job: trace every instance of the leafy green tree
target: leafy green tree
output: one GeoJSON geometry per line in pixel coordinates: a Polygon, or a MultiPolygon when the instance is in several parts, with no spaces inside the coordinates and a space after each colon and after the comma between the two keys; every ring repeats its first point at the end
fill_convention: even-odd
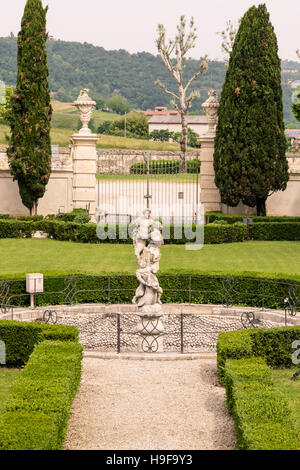
{"type": "Polygon", "coordinates": [[[96,100],[96,108],[97,110],[101,110],[106,107],[106,103],[104,99],[100,98],[96,100]]]}
{"type": "Polygon", "coordinates": [[[122,114],[122,115],[129,112],[131,108],[126,99],[126,98],[123,97],[119,95],[113,95],[107,102],[108,107],[118,114],[122,114]]]}
{"type": "Polygon", "coordinates": [[[50,130],[52,111],[48,81],[48,74],[46,43],[48,35],[46,31],[46,22],[47,6],[44,10],[41,0],[27,0],[21,24],[21,29],[18,36],[18,66],[17,83],[15,92],[11,97],[11,104],[9,116],[9,121],[11,128],[11,136],[8,151],[9,162],[12,175],[18,183],[20,195],[24,205],[31,211],[37,212],[38,200],[43,197],[51,173],[51,157],[50,130]]]}
{"type": "MultiPolygon", "coordinates": [[[[299,99],[298,103],[294,103],[292,106],[293,112],[296,118],[300,121],[300,87],[299,90],[299,94],[297,95],[298,101],[299,99]]],[[[300,50],[299,51],[298,49],[297,54],[300,59],[300,50]]]]}
{"type": "Polygon", "coordinates": [[[243,17],[234,43],[221,96],[214,154],[215,182],[220,191],[222,202],[230,206],[237,206],[240,201],[251,207],[256,207],[258,215],[266,215],[266,200],[274,191],[285,190],[289,178],[288,169],[288,163],[285,155],[286,149],[282,107],[281,70],[276,36],[269,20],[269,15],[265,4],[251,7],[243,17]]]}
{"type": "Polygon", "coordinates": [[[8,86],[4,86],[1,94],[0,109],[0,123],[6,123],[8,119],[9,110],[10,106],[11,96],[14,92],[14,87],[10,85],[6,85],[8,86]]]}
{"type": "MultiPolygon", "coordinates": [[[[149,138],[154,141],[164,142],[168,142],[171,139],[173,139],[174,133],[166,129],[161,129],[159,130],[154,130],[150,133],[149,138]]],[[[181,137],[181,132],[180,134],[180,139],[181,137]]]]}
{"type": "MultiPolygon", "coordinates": [[[[126,118],[126,133],[127,137],[137,138],[148,139],[148,119],[144,114],[136,112],[131,112],[126,118]]],[[[101,134],[113,135],[120,136],[124,136],[125,130],[125,117],[111,121],[103,121],[98,128],[98,132],[101,134]]]]}

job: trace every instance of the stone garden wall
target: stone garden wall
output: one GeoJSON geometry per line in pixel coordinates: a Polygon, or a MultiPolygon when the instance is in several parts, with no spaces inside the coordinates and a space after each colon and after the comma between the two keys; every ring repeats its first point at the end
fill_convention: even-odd
{"type": "MultiPolygon", "coordinates": [[[[78,178],[74,165],[72,148],[59,148],[53,145],[52,172],[44,198],[39,201],[38,213],[44,215],[55,213],[60,211],[69,212],[76,206],[76,182],[78,178]]],[[[267,201],[268,214],[279,216],[285,215],[294,216],[300,216],[300,156],[290,155],[288,157],[290,172],[290,180],[285,191],[273,194],[267,201]]],[[[0,150],[0,214],[7,213],[14,215],[28,215],[28,210],[23,205],[19,195],[18,186],[10,174],[6,151],[3,146],[0,150]]],[[[98,171],[103,174],[112,173],[118,174],[123,173],[129,173],[131,165],[143,161],[144,151],[132,150],[112,150],[98,150],[98,171]]],[[[179,152],[170,152],[154,151],[150,153],[152,160],[169,160],[179,159],[179,152]]],[[[223,205],[223,213],[246,213],[250,215],[254,211],[241,205],[236,208],[230,208],[223,205]]],[[[191,159],[196,157],[197,152],[189,153],[191,159]]],[[[95,204],[97,204],[97,193],[95,189],[95,204]]]]}
{"type": "MultiPolygon", "coordinates": [[[[53,152],[52,163],[52,173],[44,197],[39,202],[38,213],[44,215],[52,213],[58,213],[60,209],[67,213],[73,209],[73,166],[70,149],[55,148],[53,152]]],[[[28,209],[22,203],[20,196],[17,182],[13,181],[13,177],[11,176],[6,152],[6,148],[0,148],[0,214],[9,213],[13,215],[28,215],[28,209]]]]}
{"type": "MultiPolygon", "coordinates": [[[[110,173],[117,174],[130,174],[130,167],[134,164],[144,162],[144,155],[145,151],[139,150],[98,150],[99,163],[98,167],[101,174],[106,174],[110,173]]],[[[156,151],[147,152],[150,156],[151,160],[180,160],[180,152],[156,151]]],[[[187,158],[192,159],[197,157],[197,152],[189,152],[187,158]]],[[[200,155],[200,151],[199,149],[198,155],[200,155]]]]}

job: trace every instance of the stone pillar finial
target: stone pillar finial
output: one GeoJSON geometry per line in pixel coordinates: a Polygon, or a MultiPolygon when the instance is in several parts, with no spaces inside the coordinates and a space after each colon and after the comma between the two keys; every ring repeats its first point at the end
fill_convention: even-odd
{"type": "Polygon", "coordinates": [[[85,88],[80,91],[80,94],[77,99],[73,104],[77,109],[78,110],[83,127],[80,129],[79,134],[87,135],[91,134],[91,130],[89,129],[88,125],[90,121],[92,113],[93,110],[96,105],[96,102],[91,99],[88,94],[89,90],[85,88]]]}
{"type": "Polygon", "coordinates": [[[208,93],[209,97],[202,105],[203,108],[205,113],[208,118],[208,131],[206,135],[215,136],[215,132],[216,126],[218,120],[218,116],[219,100],[216,91],[212,89],[210,89],[208,93]]]}

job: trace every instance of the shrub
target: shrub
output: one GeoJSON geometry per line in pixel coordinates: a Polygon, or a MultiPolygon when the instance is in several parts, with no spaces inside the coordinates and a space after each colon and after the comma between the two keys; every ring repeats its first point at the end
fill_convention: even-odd
{"type": "Polygon", "coordinates": [[[57,342],[46,341],[36,346],[28,362],[18,378],[12,389],[0,422],[0,449],[5,450],[58,450],[62,448],[69,418],[71,405],[80,381],[82,352],[82,346],[74,342],[57,342]]]}
{"type": "Polygon", "coordinates": [[[282,395],[278,395],[274,389],[271,376],[271,371],[262,358],[248,358],[240,360],[230,360],[226,362],[225,383],[228,407],[233,415],[237,439],[237,448],[244,450],[294,450],[299,449],[298,436],[293,424],[288,404],[282,395]]]}
{"type": "Polygon", "coordinates": [[[23,221],[31,221],[35,222],[36,221],[40,221],[44,219],[45,218],[41,215],[34,215],[30,216],[19,216],[15,217],[16,220],[23,221]]]}
{"type": "MultiPolygon", "coordinates": [[[[68,218],[72,217],[74,221],[70,222],[54,219],[46,219],[36,222],[19,221],[9,220],[0,220],[0,238],[30,238],[34,232],[39,231],[47,233],[49,238],[64,241],[69,241],[85,243],[121,243],[132,244],[131,229],[129,225],[117,225],[119,226],[102,225],[102,231],[106,237],[99,239],[96,232],[96,224],[92,223],[76,223],[75,219],[77,215],[73,218],[73,214],[59,214],[68,218]]],[[[247,238],[247,227],[243,224],[237,223],[224,226],[212,224],[204,226],[204,240],[206,244],[241,242],[247,238]]],[[[183,244],[193,242],[196,232],[200,226],[192,225],[185,225],[183,231],[181,226],[165,225],[164,226],[165,239],[164,244],[183,244]]],[[[80,220],[84,219],[80,215],[80,220]]]]}
{"type": "Polygon", "coordinates": [[[35,345],[42,340],[42,331],[40,327],[33,323],[26,323],[15,321],[0,320],[0,340],[4,342],[6,347],[6,364],[9,366],[21,366],[26,363],[33,350],[35,345]]]}
{"type": "Polygon", "coordinates": [[[90,219],[90,217],[86,212],[85,214],[77,215],[74,219],[74,223],[85,224],[85,223],[89,223],[90,219]]]}
{"type": "Polygon", "coordinates": [[[276,241],[274,240],[283,241],[285,240],[290,241],[300,241],[300,222],[270,222],[268,223],[256,223],[250,226],[250,238],[257,240],[263,240],[276,241]]]}
{"type": "Polygon", "coordinates": [[[240,223],[232,224],[231,225],[227,224],[223,225],[213,224],[209,224],[204,227],[204,243],[207,244],[225,243],[242,242],[247,239],[247,228],[245,224],[240,223]]]}
{"type": "Polygon", "coordinates": [[[154,141],[165,142],[167,142],[174,139],[174,132],[170,131],[166,129],[162,129],[160,130],[154,130],[149,134],[149,138],[154,141]]]}
{"type": "Polygon", "coordinates": [[[1,320],[0,323],[0,340],[5,342],[6,350],[6,362],[8,366],[22,366],[27,362],[36,344],[46,339],[50,339],[58,341],[78,341],[78,331],[76,327],[60,325],[54,325],[15,321],[1,320]]]}
{"type": "Polygon", "coordinates": [[[60,213],[56,215],[52,216],[54,215],[47,216],[48,219],[53,220],[53,219],[66,222],[86,223],[90,221],[90,217],[85,209],[73,209],[73,211],[68,213],[60,213]]]}
{"type": "MultiPolygon", "coordinates": [[[[173,161],[175,160],[152,160],[149,165],[149,174],[179,174],[180,170],[180,160],[173,161]]],[[[199,159],[186,160],[186,173],[193,174],[199,174],[200,172],[201,163],[199,159]]],[[[147,174],[147,163],[136,163],[130,167],[130,174],[147,174]]]]}
{"type": "MultiPolygon", "coordinates": [[[[143,113],[133,112],[126,116],[126,136],[130,138],[148,139],[148,119],[143,113]]],[[[99,125],[98,132],[101,134],[113,135],[118,136],[124,136],[125,132],[125,116],[116,120],[110,121],[105,121],[99,125]]]]}
{"type": "Polygon", "coordinates": [[[30,238],[35,231],[35,222],[27,221],[20,221],[9,219],[0,220],[0,238],[30,238]]]}
{"type": "MultiPolygon", "coordinates": [[[[212,223],[217,220],[224,220],[228,223],[233,224],[239,222],[243,222],[243,219],[248,216],[238,215],[224,214],[221,212],[216,211],[206,212],[206,215],[209,219],[209,223],[212,223]]],[[[254,223],[262,222],[265,223],[272,223],[276,222],[281,223],[293,222],[300,223],[300,217],[284,216],[251,216],[254,223]]]]}
{"type": "Polygon", "coordinates": [[[246,357],[251,357],[255,356],[263,358],[270,367],[285,367],[287,368],[292,366],[292,343],[296,340],[300,340],[300,326],[287,327],[268,329],[255,329],[243,330],[232,332],[223,332],[219,333],[217,347],[217,355],[218,369],[220,380],[224,383],[224,373],[226,365],[228,359],[238,359],[246,357]]]}

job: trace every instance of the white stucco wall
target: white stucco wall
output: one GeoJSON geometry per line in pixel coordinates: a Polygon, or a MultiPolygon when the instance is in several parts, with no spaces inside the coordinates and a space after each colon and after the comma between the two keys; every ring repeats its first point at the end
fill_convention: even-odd
{"type": "MultiPolygon", "coordinates": [[[[168,130],[171,132],[181,132],[182,129],[180,124],[165,124],[161,123],[153,124],[149,123],[149,133],[150,133],[154,130],[168,130]]],[[[208,125],[206,124],[189,124],[188,127],[199,135],[201,135],[205,134],[208,130],[208,125]]]]}

